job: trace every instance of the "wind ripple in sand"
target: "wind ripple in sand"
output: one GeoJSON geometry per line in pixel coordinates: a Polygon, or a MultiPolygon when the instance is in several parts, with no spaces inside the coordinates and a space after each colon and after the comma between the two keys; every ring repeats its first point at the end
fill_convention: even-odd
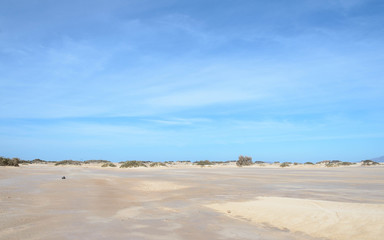
{"type": "Polygon", "coordinates": [[[290,198],[268,197],[259,197],[257,200],[244,202],[231,202],[216,204],[211,204],[206,206],[220,212],[225,213],[234,218],[248,219],[252,222],[259,224],[265,224],[282,229],[287,229],[293,232],[302,232],[314,237],[327,238],[337,240],[349,240],[354,239],[377,240],[384,236],[384,204],[373,204],[351,203],[290,198]]]}

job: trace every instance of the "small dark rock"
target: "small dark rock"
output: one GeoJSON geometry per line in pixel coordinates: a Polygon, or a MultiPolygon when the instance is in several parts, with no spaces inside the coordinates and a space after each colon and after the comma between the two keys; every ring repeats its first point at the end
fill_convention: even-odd
{"type": "Polygon", "coordinates": [[[62,179],[66,179],[65,175],[64,177],[63,175],[62,179]]]}

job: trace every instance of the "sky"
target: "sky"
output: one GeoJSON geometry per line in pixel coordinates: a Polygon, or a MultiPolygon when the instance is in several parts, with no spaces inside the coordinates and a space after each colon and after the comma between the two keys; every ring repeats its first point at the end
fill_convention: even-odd
{"type": "Polygon", "coordinates": [[[154,161],[201,160],[224,161],[237,159],[239,155],[249,155],[256,161],[303,162],[329,160],[358,161],[384,155],[384,2],[380,0],[289,0],[262,1],[246,0],[233,1],[225,0],[71,0],[61,1],[39,0],[0,0],[0,156],[28,159],[60,160],[69,159],[77,160],[104,159],[114,161],[137,160],[154,161]]]}

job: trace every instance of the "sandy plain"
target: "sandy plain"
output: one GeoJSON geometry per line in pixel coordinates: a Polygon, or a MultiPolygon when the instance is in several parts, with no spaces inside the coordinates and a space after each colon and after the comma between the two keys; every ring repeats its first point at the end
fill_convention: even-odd
{"type": "Polygon", "coordinates": [[[199,168],[146,168],[126,169],[77,166],[23,165],[19,167],[0,167],[0,239],[176,239],[248,239],[285,240],[296,239],[300,240],[329,239],[341,240],[348,239],[384,239],[384,167],[348,167],[326,168],[305,167],[301,168],[209,167],[199,168]],[[68,179],[62,180],[63,175],[68,179]]]}

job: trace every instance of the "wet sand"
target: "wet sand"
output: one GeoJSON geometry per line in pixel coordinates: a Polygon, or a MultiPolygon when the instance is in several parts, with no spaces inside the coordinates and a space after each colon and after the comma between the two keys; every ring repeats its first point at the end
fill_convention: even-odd
{"type": "Polygon", "coordinates": [[[278,168],[157,168],[122,169],[83,167],[59,167],[38,165],[16,167],[0,167],[0,239],[250,239],[297,239],[301,240],[326,239],[381,239],[384,233],[384,167],[354,167],[286,169],[278,168]],[[68,179],[62,180],[63,175],[68,179]]]}

